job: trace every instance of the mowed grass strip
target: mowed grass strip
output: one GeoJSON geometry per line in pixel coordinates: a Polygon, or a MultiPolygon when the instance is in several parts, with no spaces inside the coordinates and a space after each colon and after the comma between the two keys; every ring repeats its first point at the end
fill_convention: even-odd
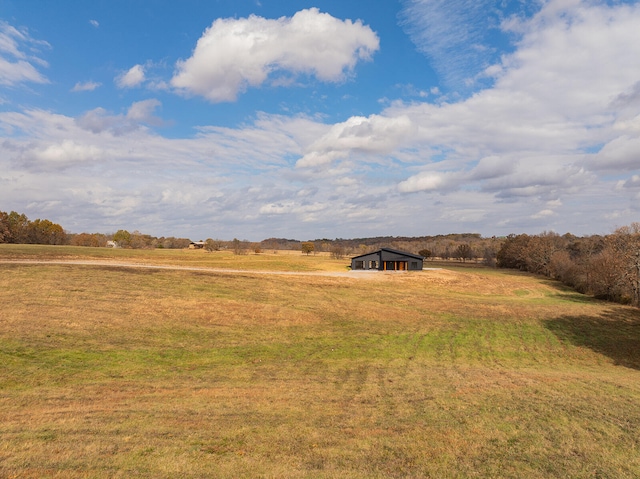
{"type": "Polygon", "coordinates": [[[285,250],[267,250],[258,254],[247,251],[239,256],[229,250],[213,251],[181,249],[121,249],[90,247],[0,244],[0,259],[10,260],[75,261],[79,260],[104,262],[105,264],[122,262],[144,265],[165,266],[169,265],[196,268],[215,268],[301,272],[318,271],[346,271],[350,261],[332,259],[327,252],[305,255],[301,251],[285,250]]]}
{"type": "Polygon", "coordinates": [[[640,350],[639,311],[591,300],[531,276],[478,269],[378,275],[373,279],[209,273],[93,266],[0,264],[0,477],[281,477],[285,478],[460,477],[638,477],[640,473],[640,350]]]}

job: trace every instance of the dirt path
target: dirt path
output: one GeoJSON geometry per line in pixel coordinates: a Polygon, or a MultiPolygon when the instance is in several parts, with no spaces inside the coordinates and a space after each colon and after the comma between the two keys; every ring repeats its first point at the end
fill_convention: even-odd
{"type": "Polygon", "coordinates": [[[0,264],[13,264],[36,265],[44,264],[53,265],[71,265],[112,267],[146,269],[165,270],[193,271],[226,274],[274,275],[313,276],[343,277],[348,278],[370,279],[379,278],[385,274],[397,274],[402,272],[355,271],[336,272],[332,271],[295,272],[289,271],[261,270],[249,270],[217,268],[194,266],[164,265],[155,265],[151,264],[107,261],[77,260],[14,260],[0,259],[0,264]]]}

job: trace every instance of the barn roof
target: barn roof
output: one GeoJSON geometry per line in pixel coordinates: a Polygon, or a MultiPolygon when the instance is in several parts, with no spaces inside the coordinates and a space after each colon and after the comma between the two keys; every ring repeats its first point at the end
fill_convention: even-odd
{"type": "Polygon", "coordinates": [[[388,252],[394,254],[405,256],[421,260],[424,260],[424,257],[422,256],[407,252],[393,249],[384,247],[376,251],[353,257],[352,259],[355,259],[371,255],[379,254],[383,252],[388,252]]]}

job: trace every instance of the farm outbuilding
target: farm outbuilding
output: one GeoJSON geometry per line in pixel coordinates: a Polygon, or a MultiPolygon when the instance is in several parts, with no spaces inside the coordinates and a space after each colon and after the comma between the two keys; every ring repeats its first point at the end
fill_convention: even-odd
{"type": "Polygon", "coordinates": [[[424,258],[422,256],[388,248],[382,248],[375,252],[353,257],[351,261],[351,270],[368,270],[391,271],[401,271],[410,270],[408,271],[422,270],[424,258]]]}

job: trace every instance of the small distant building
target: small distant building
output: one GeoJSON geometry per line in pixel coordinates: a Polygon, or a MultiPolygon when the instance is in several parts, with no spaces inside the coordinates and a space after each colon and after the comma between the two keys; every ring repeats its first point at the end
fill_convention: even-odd
{"type": "Polygon", "coordinates": [[[382,248],[375,252],[353,257],[351,261],[351,270],[368,270],[391,271],[418,271],[423,269],[424,257],[410,253],[388,248],[382,248]]]}
{"type": "Polygon", "coordinates": [[[106,247],[111,248],[118,248],[118,243],[115,241],[107,241],[106,243],[106,247]]]}
{"type": "Polygon", "coordinates": [[[203,249],[205,245],[205,241],[197,241],[195,242],[191,242],[189,245],[189,249],[203,249]]]}

